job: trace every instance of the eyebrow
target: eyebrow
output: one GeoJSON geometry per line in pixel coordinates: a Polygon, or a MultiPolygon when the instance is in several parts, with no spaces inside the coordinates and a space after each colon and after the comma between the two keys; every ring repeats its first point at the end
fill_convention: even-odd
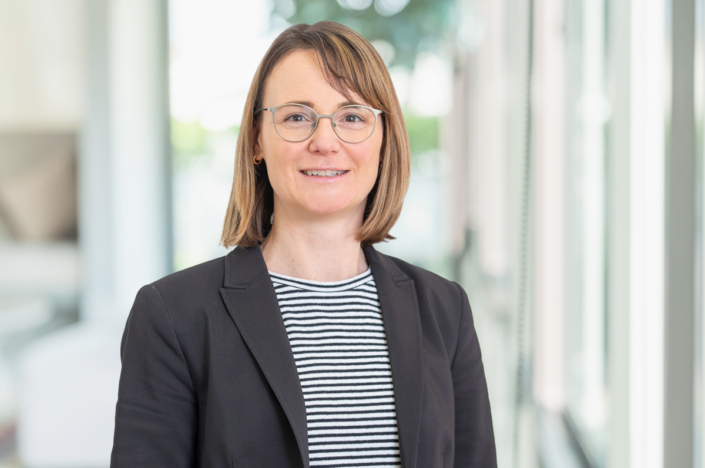
{"type": "MultiPolygon", "coordinates": [[[[300,104],[305,105],[309,107],[314,108],[314,104],[313,103],[309,101],[299,100],[294,100],[292,101],[288,101],[288,103],[300,104]]],[[[338,107],[341,107],[349,105],[365,105],[355,102],[349,101],[345,101],[338,104],[338,107]]]]}

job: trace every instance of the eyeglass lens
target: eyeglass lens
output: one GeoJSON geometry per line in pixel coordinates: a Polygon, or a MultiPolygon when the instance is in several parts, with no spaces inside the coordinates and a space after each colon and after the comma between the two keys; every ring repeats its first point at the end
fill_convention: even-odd
{"type": "MultiPolygon", "coordinates": [[[[338,109],[334,114],[332,120],[334,131],[342,140],[351,143],[361,142],[369,138],[374,130],[376,118],[375,113],[368,108],[361,106],[350,106],[338,109]]],[[[276,110],[273,117],[276,131],[283,139],[294,142],[302,141],[310,137],[315,130],[317,118],[316,113],[308,107],[300,105],[285,105],[276,110]]]]}

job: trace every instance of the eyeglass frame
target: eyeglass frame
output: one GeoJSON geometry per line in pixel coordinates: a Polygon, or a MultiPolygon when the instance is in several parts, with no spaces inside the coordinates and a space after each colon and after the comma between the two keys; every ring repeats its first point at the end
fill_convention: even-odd
{"type": "Polygon", "coordinates": [[[314,109],[304,104],[296,103],[285,103],[275,107],[263,108],[257,110],[256,113],[266,110],[271,112],[273,125],[277,134],[284,140],[290,142],[301,142],[306,140],[314,134],[318,126],[319,120],[322,118],[330,118],[334,132],[340,140],[349,144],[359,144],[369,139],[374,133],[379,114],[383,113],[383,111],[368,106],[357,104],[349,104],[336,109],[333,114],[326,115],[317,113],[314,109]],[[375,119],[373,129],[365,139],[358,142],[352,142],[345,140],[339,135],[335,129],[336,125],[333,121],[333,116],[341,109],[350,107],[362,107],[370,110],[374,113],[375,119]],[[278,130],[274,118],[275,113],[280,107],[292,105],[308,108],[317,116],[316,121],[311,132],[307,137],[300,140],[288,140],[281,135],[278,130]]]}

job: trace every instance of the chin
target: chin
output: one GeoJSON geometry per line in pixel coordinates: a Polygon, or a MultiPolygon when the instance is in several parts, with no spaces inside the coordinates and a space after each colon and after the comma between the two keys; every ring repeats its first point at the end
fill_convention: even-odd
{"type": "Polygon", "coordinates": [[[349,204],[342,201],[336,201],[328,199],[329,200],[322,200],[318,203],[310,202],[305,205],[306,210],[312,213],[319,214],[319,215],[334,214],[349,208],[349,204]]]}

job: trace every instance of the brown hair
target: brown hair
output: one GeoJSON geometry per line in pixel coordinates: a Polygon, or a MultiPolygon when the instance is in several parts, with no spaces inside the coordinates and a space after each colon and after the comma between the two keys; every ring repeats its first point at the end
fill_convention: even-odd
{"type": "Polygon", "coordinates": [[[267,175],[266,162],[256,167],[253,161],[259,129],[259,119],[256,111],[261,108],[266,80],[276,65],[287,55],[297,50],[312,50],[316,52],[324,75],[332,87],[350,99],[350,89],[359,95],[371,106],[380,110],[384,131],[381,153],[381,168],[374,186],[368,196],[362,225],[356,233],[356,238],[364,245],[395,239],[389,232],[398,219],[408,187],[410,172],[410,151],[408,137],[400,106],[390,77],[384,62],[371,44],[352,29],[334,22],[322,21],[312,25],[300,24],[289,27],[277,37],[263,58],[255,74],[247,97],[236,148],[234,179],[220,243],[226,247],[237,245],[249,247],[263,240],[271,228],[271,217],[273,213],[273,192],[267,175]]]}

